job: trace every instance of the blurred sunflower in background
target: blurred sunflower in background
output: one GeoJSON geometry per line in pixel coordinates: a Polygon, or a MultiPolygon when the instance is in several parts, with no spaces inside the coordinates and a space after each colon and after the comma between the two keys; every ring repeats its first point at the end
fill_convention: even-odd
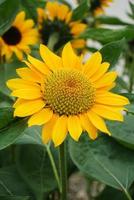
{"type": "Polygon", "coordinates": [[[82,39],[77,39],[77,38],[86,28],[86,24],[85,24],[80,21],[73,21],[72,16],[72,11],[69,6],[58,2],[47,2],[45,7],[44,9],[40,8],[37,9],[38,13],[39,30],[41,42],[42,43],[50,47],[51,48],[52,47],[54,51],[55,51],[62,47],[66,42],[71,41],[72,44],[74,48],[78,49],[82,49],[86,46],[86,41],[82,39]]]}
{"type": "Polygon", "coordinates": [[[108,7],[111,2],[113,2],[113,0],[91,0],[91,10],[94,14],[95,15],[99,15],[104,13],[104,8],[108,7]]]}
{"type": "Polygon", "coordinates": [[[52,140],[56,146],[60,145],[65,139],[68,133],[69,133],[74,140],[78,141],[79,138],[83,131],[86,131],[91,139],[96,139],[98,135],[98,130],[110,135],[110,133],[105,123],[104,119],[123,121],[123,117],[122,112],[125,105],[129,104],[128,99],[120,95],[114,94],[108,90],[115,86],[115,80],[117,76],[117,72],[107,72],[110,64],[106,62],[102,62],[102,55],[98,52],[94,53],[83,65],[80,55],[79,58],[74,52],[70,43],[67,43],[63,49],[62,54],[62,58],[56,55],[43,45],[40,46],[40,54],[43,60],[43,62],[29,55],[28,58],[28,62],[25,61],[28,67],[17,69],[17,73],[20,78],[11,79],[7,82],[7,86],[14,91],[10,94],[18,98],[14,106],[15,109],[14,116],[23,117],[29,116],[28,124],[29,126],[36,125],[43,125],[42,134],[43,141],[46,143],[50,140],[52,140]]]}
{"type": "Polygon", "coordinates": [[[0,45],[1,49],[0,54],[1,59],[3,57],[5,60],[9,60],[12,56],[14,53],[20,61],[21,60],[23,59],[23,53],[30,53],[30,45],[33,45],[37,43],[38,39],[38,31],[34,28],[34,21],[31,19],[25,19],[25,13],[26,12],[22,11],[18,13],[12,25],[0,38],[0,45]]]}

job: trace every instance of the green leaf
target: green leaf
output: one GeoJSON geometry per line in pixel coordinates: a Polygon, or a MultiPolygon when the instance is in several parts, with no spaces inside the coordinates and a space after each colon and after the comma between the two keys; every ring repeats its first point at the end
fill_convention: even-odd
{"type": "MultiPolygon", "coordinates": [[[[9,125],[0,130],[0,150],[3,149],[12,144],[21,136],[21,133],[22,135],[24,131],[27,126],[27,120],[25,119],[19,119],[15,120],[11,123],[7,124],[9,125]]],[[[9,115],[9,112],[8,113],[9,115]]]]}
{"type": "Polygon", "coordinates": [[[132,25],[128,23],[123,21],[120,19],[116,17],[110,16],[100,16],[95,19],[97,23],[105,24],[116,25],[132,25]]]}
{"type": "Polygon", "coordinates": [[[127,112],[133,114],[134,114],[134,104],[130,104],[124,107],[128,108],[127,109],[127,112]]]}
{"type": "Polygon", "coordinates": [[[21,137],[19,137],[15,143],[16,144],[22,144],[20,145],[25,144],[33,144],[44,145],[41,138],[41,127],[37,126],[34,126],[26,129],[21,137]]]}
{"type": "Polygon", "coordinates": [[[109,62],[110,64],[110,68],[114,67],[116,63],[117,63],[120,56],[122,52],[125,45],[125,40],[123,39],[121,40],[109,43],[103,46],[103,47],[100,51],[102,55],[103,59],[103,61],[109,62]]]}
{"type": "Polygon", "coordinates": [[[114,41],[121,40],[123,38],[124,38],[128,41],[133,40],[134,38],[134,26],[127,26],[124,28],[118,29],[112,30],[114,29],[98,28],[91,28],[87,29],[84,33],[81,34],[80,38],[89,39],[97,40],[98,41],[102,43],[106,43],[114,41]]]}
{"type": "Polygon", "coordinates": [[[27,14],[27,17],[29,17],[33,19],[35,19],[33,20],[37,22],[37,8],[39,5],[37,1],[38,0],[21,0],[22,7],[24,8],[27,14]]]}
{"type": "Polygon", "coordinates": [[[134,94],[132,93],[122,93],[120,94],[128,98],[130,102],[132,102],[133,104],[134,100],[134,94]]]}
{"type": "Polygon", "coordinates": [[[11,195],[13,196],[5,195],[7,196],[3,195],[0,195],[0,198],[3,200],[29,200],[29,197],[25,197],[27,196],[23,197],[25,196],[19,196],[11,195]]]}
{"type": "MultiPolygon", "coordinates": [[[[29,196],[30,194],[29,188],[28,187],[20,176],[18,172],[17,171],[16,167],[13,165],[12,166],[6,167],[1,168],[0,171],[0,195],[8,195],[13,196],[13,194],[17,195],[15,196],[13,197],[20,196],[29,196]]],[[[3,200],[3,198],[1,199],[3,200]]],[[[22,200],[24,200],[23,198],[22,200]]]]}
{"type": "Polygon", "coordinates": [[[37,197],[40,198],[44,195],[44,193],[52,191],[55,187],[56,189],[56,183],[51,164],[46,151],[45,146],[35,145],[21,145],[16,148],[16,162],[18,170],[25,181],[31,188],[37,197]]]}
{"type": "Polygon", "coordinates": [[[121,144],[123,144],[128,147],[134,149],[134,116],[132,115],[126,115],[124,118],[124,122],[118,122],[112,121],[108,122],[108,126],[111,132],[113,138],[117,139],[121,144]]]}
{"type": "Polygon", "coordinates": [[[128,188],[130,187],[134,180],[134,160],[133,151],[130,150],[124,147],[110,137],[106,136],[102,136],[100,137],[96,140],[95,141],[89,140],[89,138],[87,135],[83,134],[79,142],[76,142],[71,139],[69,144],[70,154],[73,161],[79,169],[83,172],[88,176],[91,176],[96,179],[110,186],[121,190],[125,192],[123,193],[128,193],[128,188]]]}
{"type": "Polygon", "coordinates": [[[9,107],[4,107],[6,108],[0,108],[0,129],[4,127],[5,127],[14,120],[13,115],[13,109],[9,107]]]}
{"type": "Polygon", "coordinates": [[[90,6],[89,0],[84,0],[79,4],[79,6],[75,8],[77,9],[74,9],[72,17],[73,21],[74,19],[75,21],[83,18],[88,10],[90,6]]]}
{"type": "Polygon", "coordinates": [[[96,199],[97,200],[114,200],[112,199],[117,200],[127,200],[127,199],[123,193],[122,192],[122,191],[117,190],[113,188],[107,186],[104,190],[96,199]]]}
{"type": "Polygon", "coordinates": [[[19,7],[19,0],[18,1],[16,4],[16,0],[11,0],[13,1],[7,0],[0,0],[0,35],[1,35],[10,28],[11,25],[18,11],[19,7]]]}

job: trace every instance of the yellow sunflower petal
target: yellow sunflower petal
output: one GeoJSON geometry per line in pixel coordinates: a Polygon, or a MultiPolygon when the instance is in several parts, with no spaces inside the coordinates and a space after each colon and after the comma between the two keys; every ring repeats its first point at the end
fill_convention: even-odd
{"type": "Polygon", "coordinates": [[[87,25],[83,23],[75,23],[71,28],[71,33],[74,35],[79,35],[80,34],[86,29],[87,25]]]}
{"type": "Polygon", "coordinates": [[[53,111],[48,108],[45,108],[43,109],[37,113],[36,113],[30,117],[28,121],[28,125],[29,127],[35,125],[40,125],[44,124],[49,121],[52,117],[53,115],[53,111]]]}
{"type": "Polygon", "coordinates": [[[79,138],[82,132],[82,127],[81,126],[80,119],[76,116],[69,116],[68,119],[68,130],[71,136],[74,140],[78,141],[79,138]]]}
{"type": "Polygon", "coordinates": [[[70,42],[68,42],[64,47],[62,52],[62,56],[63,66],[66,68],[80,68],[81,65],[80,60],[74,52],[73,50],[70,42]]]}
{"type": "Polygon", "coordinates": [[[40,99],[36,99],[38,100],[24,101],[26,102],[22,103],[18,106],[16,108],[14,112],[14,116],[23,117],[29,116],[41,110],[45,105],[44,101],[40,99]]]}
{"type": "Polygon", "coordinates": [[[59,5],[57,13],[58,14],[57,18],[58,16],[58,19],[63,20],[61,21],[65,20],[67,15],[69,11],[69,7],[66,5],[60,4],[62,5],[59,5]]]}
{"type": "Polygon", "coordinates": [[[110,72],[106,73],[103,77],[102,75],[102,78],[98,80],[95,82],[94,81],[95,88],[99,88],[104,87],[108,85],[112,84],[112,82],[114,82],[117,77],[117,73],[115,72],[110,72]]]}
{"type": "Polygon", "coordinates": [[[102,117],[107,119],[114,120],[123,121],[123,115],[120,113],[114,110],[114,108],[112,107],[107,106],[103,105],[95,104],[91,109],[93,112],[102,117]]]}
{"type": "Polygon", "coordinates": [[[97,138],[98,134],[97,135],[97,130],[90,121],[87,115],[88,114],[82,114],[78,117],[80,117],[80,119],[83,130],[87,131],[88,134],[90,138],[94,140],[95,139],[97,138]]]}
{"type": "Polygon", "coordinates": [[[55,124],[58,117],[58,116],[54,114],[50,120],[51,121],[49,121],[43,126],[42,133],[42,137],[43,141],[45,144],[49,142],[52,138],[52,134],[53,128],[55,124]]]}
{"type": "Polygon", "coordinates": [[[111,134],[107,128],[104,120],[92,111],[90,110],[87,114],[89,118],[89,119],[94,126],[101,131],[110,135],[111,135],[111,134]]]}
{"type": "Polygon", "coordinates": [[[95,100],[96,102],[101,104],[108,105],[121,106],[129,104],[129,100],[126,98],[120,95],[114,94],[110,92],[105,92],[105,93],[97,95],[95,100]]]}
{"type": "Polygon", "coordinates": [[[16,70],[17,73],[22,79],[34,82],[38,82],[36,83],[40,82],[39,83],[42,81],[40,76],[36,73],[34,72],[30,69],[26,67],[22,68],[20,68],[16,70]]]}
{"type": "Polygon", "coordinates": [[[42,93],[41,93],[40,89],[34,88],[34,87],[33,85],[30,89],[30,87],[28,88],[15,90],[10,94],[13,96],[18,97],[24,99],[31,100],[32,99],[36,99],[42,97],[42,93]]]}
{"type": "Polygon", "coordinates": [[[90,78],[91,81],[94,82],[101,78],[106,72],[108,69],[110,65],[109,63],[105,62],[103,62],[100,66],[96,73],[91,77],[90,78]]]}
{"type": "Polygon", "coordinates": [[[24,103],[28,100],[18,98],[13,105],[13,108],[15,108],[23,103],[24,103]]]}
{"type": "Polygon", "coordinates": [[[49,68],[52,70],[60,69],[62,66],[62,59],[51,51],[44,45],[40,45],[40,54],[42,58],[49,68]]]}
{"type": "Polygon", "coordinates": [[[52,139],[55,145],[56,146],[60,145],[65,139],[67,135],[67,116],[62,116],[58,118],[53,128],[52,135],[52,139]]]}
{"type": "Polygon", "coordinates": [[[49,72],[49,70],[45,63],[44,63],[41,61],[29,55],[28,58],[29,61],[37,70],[45,75],[47,75],[49,72]]]}
{"type": "Polygon", "coordinates": [[[101,52],[96,52],[92,54],[92,55],[87,61],[84,65],[83,72],[84,74],[90,78],[100,67],[102,61],[102,57],[100,53],[101,52]]]}
{"type": "Polygon", "coordinates": [[[32,83],[29,81],[18,78],[14,78],[16,79],[12,79],[8,80],[6,84],[7,84],[8,88],[10,88],[12,90],[19,89],[23,89],[29,87],[33,87],[33,86],[38,88],[39,87],[36,83],[32,83]]]}
{"type": "Polygon", "coordinates": [[[21,22],[24,21],[25,17],[25,13],[26,12],[22,11],[18,13],[15,19],[13,24],[16,25],[17,25],[21,22]]]}

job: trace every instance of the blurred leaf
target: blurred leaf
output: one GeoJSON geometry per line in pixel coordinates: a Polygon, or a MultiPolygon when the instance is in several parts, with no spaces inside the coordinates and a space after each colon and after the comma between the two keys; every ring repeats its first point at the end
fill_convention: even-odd
{"type": "Polygon", "coordinates": [[[131,104],[124,107],[128,108],[127,109],[128,113],[130,113],[134,114],[134,104],[131,104]]]}
{"type": "Polygon", "coordinates": [[[1,35],[10,28],[11,25],[18,11],[19,7],[19,0],[18,1],[16,4],[16,0],[11,0],[13,1],[7,0],[0,0],[0,35],[1,35]]]}
{"type": "Polygon", "coordinates": [[[129,41],[133,39],[134,39],[134,26],[127,26],[124,28],[118,29],[112,30],[114,29],[98,28],[91,28],[87,29],[84,33],[81,34],[80,38],[89,39],[97,40],[98,41],[104,43],[106,43],[114,41],[121,40],[122,38],[126,38],[127,41],[129,41]]]}
{"type": "Polygon", "coordinates": [[[21,0],[21,3],[27,14],[27,17],[29,17],[33,19],[35,19],[33,20],[37,22],[37,9],[39,6],[39,2],[36,0],[21,0]]]}
{"type": "Polygon", "coordinates": [[[126,146],[131,148],[134,149],[134,116],[132,115],[126,115],[124,118],[124,122],[117,122],[113,121],[112,123],[111,120],[108,124],[108,126],[111,132],[113,138],[117,139],[120,142],[126,146]]]}
{"type": "Polygon", "coordinates": [[[88,10],[90,6],[89,0],[83,0],[74,10],[73,12],[72,19],[75,20],[75,21],[83,18],[88,10]]]}
{"type": "MultiPolygon", "coordinates": [[[[27,186],[24,182],[23,179],[22,179],[17,171],[16,167],[14,166],[8,166],[10,167],[5,167],[0,169],[0,198],[2,194],[3,195],[10,195],[10,198],[13,194],[20,196],[29,196],[29,191],[27,186]]],[[[19,199],[21,200],[21,198],[19,199]]],[[[16,200],[18,200],[17,198],[16,200]]],[[[24,200],[23,198],[22,200],[24,200]]],[[[27,198],[28,200],[28,197],[27,198]]]]}
{"type": "Polygon", "coordinates": [[[128,188],[130,187],[134,180],[134,155],[133,157],[134,152],[124,147],[110,137],[106,136],[102,136],[97,139],[98,140],[92,141],[94,140],[89,140],[88,136],[83,134],[79,142],[76,142],[71,139],[69,145],[69,146],[71,157],[73,161],[79,169],[83,172],[88,176],[91,176],[106,184],[110,186],[121,190],[125,193],[127,193],[128,188]]]}
{"type": "Polygon", "coordinates": [[[110,16],[100,16],[95,19],[97,23],[105,24],[116,25],[132,25],[128,23],[123,21],[120,19],[116,17],[110,16]]]}
{"type": "Polygon", "coordinates": [[[35,194],[38,198],[39,200],[39,196],[41,198],[44,194],[44,193],[52,191],[55,187],[56,189],[56,183],[55,179],[51,165],[49,158],[46,151],[45,146],[44,147],[37,145],[21,145],[16,148],[16,161],[17,167],[22,177],[27,183],[31,188],[35,194]]]}
{"type": "Polygon", "coordinates": [[[103,61],[103,62],[105,61],[110,63],[110,68],[114,67],[116,63],[117,63],[120,56],[122,52],[125,45],[125,40],[123,39],[121,40],[109,43],[103,46],[103,47],[100,51],[102,55],[103,61]]]}
{"type": "Polygon", "coordinates": [[[127,199],[122,191],[114,189],[114,188],[107,186],[104,190],[96,199],[97,200],[114,200],[112,199],[117,200],[127,200],[127,199]]]}
{"type": "Polygon", "coordinates": [[[19,137],[15,143],[16,144],[33,144],[44,145],[41,138],[41,127],[37,126],[32,126],[34,127],[27,128],[24,132],[24,134],[20,137],[19,137]]]}
{"type": "MultiPolygon", "coordinates": [[[[18,119],[14,120],[11,124],[10,122],[7,126],[0,130],[0,150],[3,149],[12,144],[21,136],[21,133],[22,135],[24,131],[27,126],[27,124],[26,119],[18,119]]],[[[9,115],[9,112],[8,113],[9,115]]]]}
{"type": "Polygon", "coordinates": [[[29,200],[29,197],[25,196],[26,197],[22,196],[18,196],[14,195],[11,196],[7,195],[9,196],[1,195],[0,194],[0,198],[3,200],[29,200]]]}
{"type": "Polygon", "coordinates": [[[13,115],[13,109],[9,107],[4,107],[6,108],[0,108],[0,129],[4,127],[5,127],[14,120],[13,115]]]}
{"type": "Polygon", "coordinates": [[[127,83],[122,79],[123,78],[118,76],[116,80],[116,82],[120,85],[122,89],[124,89],[128,91],[129,89],[127,83]]]}

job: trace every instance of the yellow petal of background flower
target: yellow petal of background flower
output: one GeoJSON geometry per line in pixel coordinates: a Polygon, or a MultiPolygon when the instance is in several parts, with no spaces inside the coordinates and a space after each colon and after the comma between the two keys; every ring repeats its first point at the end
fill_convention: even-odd
{"type": "Polygon", "coordinates": [[[101,131],[110,135],[112,134],[109,132],[103,119],[96,114],[92,111],[90,110],[87,114],[89,118],[89,119],[94,126],[101,131]]]}
{"type": "Polygon", "coordinates": [[[49,121],[43,126],[42,133],[42,138],[44,143],[48,143],[50,139],[51,141],[52,137],[52,134],[53,128],[55,124],[58,117],[58,116],[54,114],[50,120],[51,121],[49,121]]]}
{"type": "Polygon", "coordinates": [[[122,116],[121,112],[117,111],[118,110],[114,111],[116,110],[112,107],[110,105],[109,107],[104,105],[95,104],[91,109],[93,112],[102,117],[108,119],[112,120],[123,121],[123,114],[122,116]]]}
{"type": "Polygon", "coordinates": [[[87,131],[88,134],[90,138],[94,140],[95,139],[97,138],[98,134],[97,135],[97,130],[90,121],[87,115],[88,114],[82,114],[78,117],[80,117],[80,119],[83,130],[87,131]]]}
{"type": "Polygon", "coordinates": [[[68,119],[68,130],[71,136],[74,140],[78,141],[79,138],[82,132],[82,127],[81,126],[80,119],[76,116],[69,116],[68,119]]]}
{"type": "Polygon", "coordinates": [[[48,108],[45,108],[43,109],[37,113],[36,113],[30,117],[28,121],[28,125],[29,127],[35,125],[40,125],[44,124],[49,121],[52,117],[53,115],[53,111],[48,108]]]}
{"type": "Polygon", "coordinates": [[[57,10],[58,18],[58,19],[62,20],[62,21],[66,19],[66,17],[69,11],[69,7],[66,5],[62,5],[62,4],[58,6],[58,12],[57,10]]]}
{"type": "Polygon", "coordinates": [[[62,66],[62,59],[51,51],[44,45],[40,45],[40,54],[42,58],[49,68],[52,70],[60,69],[62,66]]]}
{"type": "Polygon", "coordinates": [[[29,61],[37,70],[45,75],[47,75],[49,72],[49,70],[45,63],[44,63],[41,61],[29,55],[28,58],[29,61]]]}
{"type": "Polygon", "coordinates": [[[41,110],[45,105],[44,101],[39,99],[35,100],[27,101],[23,103],[22,103],[18,106],[16,108],[14,112],[14,116],[23,117],[29,116],[41,110]]]}
{"type": "Polygon", "coordinates": [[[84,71],[83,70],[84,74],[90,78],[100,67],[100,65],[102,61],[102,57],[100,53],[101,52],[97,52],[93,53],[89,59],[88,59],[84,65],[84,69],[83,67],[84,71]]]}
{"type": "Polygon", "coordinates": [[[67,116],[62,116],[58,118],[53,128],[52,135],[52,139],[55,145],[56,146],[60,145],[65,139],[67,135],[67,116]]]}

